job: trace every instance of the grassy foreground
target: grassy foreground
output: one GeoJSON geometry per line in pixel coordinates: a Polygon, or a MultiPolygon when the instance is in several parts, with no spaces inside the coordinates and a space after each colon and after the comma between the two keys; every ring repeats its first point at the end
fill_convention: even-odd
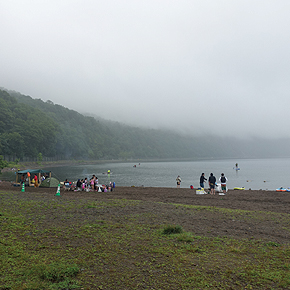
{"type": "MultiPolygon", "coordinates": [[[[240,240],[224,237],[197,236],[194,232],[185,232],[180,225],[171,225],[153,222],[159,219],[158,210],[144,213],[133,213],[136,206],[140,206],[141,201],[124,200],[90,201],[84,199],[72,200],[63,200],[60,196],[49,199],[16,199],[17,192],[0,192],[0,289],[152,289],[290,289],[290,245],[284,245],[252,239],[240,240]],[[116,217],[113,211],[118,208],[131,209],[116,217]]],[[[260,219],[261,212],[221,209],[215,208],[216,214],[237,216],[241,219],[260,219]]],[[[290,224],[290,214],[267,213],[268,218],[272,218],[284,225],[290,224]]],[[[191,212],[198,212],[201,206],[185,206],[191,212]]],[[[213,207],[202,207],[203,211],[212,211],[213,207]]],[[[156,203],[157,209],[162,207],[163,203],[156,203]]]]}

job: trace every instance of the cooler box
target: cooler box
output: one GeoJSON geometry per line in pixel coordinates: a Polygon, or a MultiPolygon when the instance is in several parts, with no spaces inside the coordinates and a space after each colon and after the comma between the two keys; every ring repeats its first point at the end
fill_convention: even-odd
{"type": "Polygon", "coordinates": [[[206,192],[202,189],[197,189],[196,192],[196,194],[206,194],[206,192]]]}

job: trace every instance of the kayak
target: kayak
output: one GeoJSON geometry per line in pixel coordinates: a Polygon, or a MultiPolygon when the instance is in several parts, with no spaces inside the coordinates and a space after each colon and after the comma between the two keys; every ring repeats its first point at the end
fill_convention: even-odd
{"type": "Polygon", "coordinates": [[[243,187],[234,187],[234,190],[245,190],[245,188],[243,187]]]}
{"type": "Polygon", "coordinates": [[[281,187],[277,189],[276,190],[276,191],[281,192],[285,192],[288,190],[285,188],[281,187]]]}

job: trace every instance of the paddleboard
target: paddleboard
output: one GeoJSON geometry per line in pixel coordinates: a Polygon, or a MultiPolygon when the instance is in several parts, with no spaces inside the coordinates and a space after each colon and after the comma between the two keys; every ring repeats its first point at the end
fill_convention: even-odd
{"type": "Polygon", "coordinates": [[[245,190],[245,188],[243,187],[234,187],[234,190],[245,190]]]}

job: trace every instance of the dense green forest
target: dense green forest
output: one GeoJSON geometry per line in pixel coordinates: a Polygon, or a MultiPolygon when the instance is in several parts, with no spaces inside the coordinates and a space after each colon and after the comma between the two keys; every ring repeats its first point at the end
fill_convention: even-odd
{"type": "Polygon", "coordinates": [[[244,141],[232,138],[220,138],[216,136],[208,136],[198,137],[181,135],[175,132],[151,129],[143,129],[105,120],[83,115],[77,112],[53,103],[49,101],[45,102],[40,99],[35,99],[13,91],[0,90],[0,105],[1,109],[0,120],[0,154],[7,160],[36,160],[40,153],[44,159],[57,160],[77,159],[82,160],[99,160],[158,159],[191,159],[214,158],[224,158],[271,157],[289,155],[289,140],[271,141],[257,139],[244,141]]]}

